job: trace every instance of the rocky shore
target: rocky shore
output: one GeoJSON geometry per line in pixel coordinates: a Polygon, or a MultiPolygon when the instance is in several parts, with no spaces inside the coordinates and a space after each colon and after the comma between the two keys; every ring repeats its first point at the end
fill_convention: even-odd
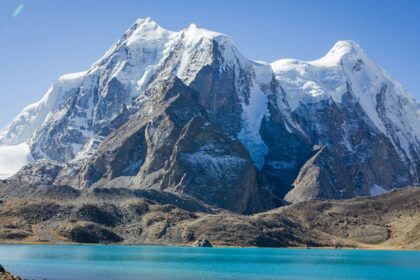
{"type": "Polygon", "coordinates": [[[4,267],[1,264],[0,267],[0,280],[21,280],[23,279],[17,276],[12,275],[11,273],[6,271],[4,267]]]}

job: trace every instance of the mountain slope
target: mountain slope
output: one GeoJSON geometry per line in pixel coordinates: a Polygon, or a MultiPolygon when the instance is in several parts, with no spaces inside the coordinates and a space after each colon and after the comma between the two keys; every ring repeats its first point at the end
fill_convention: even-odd
{"type": "Polygon", "coordinates": [[[314,61],[282,60],[269,64],[250,61],[240,54],[230,37],[192,25],[178,32],[165,30],[149,18],[137,21],[107,53],[87,71],[61,77],[41,101],[28,107],[0,133],[1,145],[28,144],[34,161],[15,175],[14,179],[34,185],[70,186],[84,190],[106,187],[123,187],[133,189],[149,189],[191,196],[211,205],[242,213],[252,213],[269,209],[284,204],[283,199],[293,202],[317,198],[347,198],[380,193],[394,188],[418,184],[420,171],[420,127],[418,105],[404,89],[369,58],[356,43],[349,41],[338,42],[324,58],[314,61]]]}
{"type": "Polygon", "coordinates": [[[379,187],[382,191],[412,183],[416,185],[419,181],[419,140],[420,116],[416,110],[417,103],[402,87],[370,59],[357,44],[351,41],[340,41],[323,58],[310,62],[295,60],[282,60],[271,63],[277,78],[286,92],[286,99],[295,117],[313,144],[321,145],[326,147],[303,166],[294,184],[295,188],[287,196],[288,201],[296,201],[319,197],[343,198],[369,194],[379,187]]]}
{"type": "MultiPolygon", "coordinates": [[[[357,44],[351,41],[340,41],[321,59],[310,62],[306,62],[295,60],[281,60],[271,64],[278,79],[282,82],[282,86],[289,92],[287,99],[293,110],[297,108],[300,102],[305,103],[324,100],[330,98],[339,103],[343,103],[343,97],[349,90],[378,130],[390,138],[401,157],[413,163],[419,151],[420,123],[420,116],[416,109],[417,105],[413,97],[396,81],[370,59],[357,44]]],[[[413,170],[414,174],[418,170],[413,170]]]]}
{"type": "MultiPolygon", "coordinates": [[[[405,249],[418,250],[420,246],[420,188],[406,188],[389,192],[380,196],[340,200],[321,201],[317,200],[303,202],[253,215],[241,215],[220,209],[212,208],[191,199],[154,191],[130,191],[126,189],[97,189],[93,192],[82,192],[70,189],[39,187],[38,196],[29,198],[5,195],[6,186],[0,181],[0,198],[3,202],[0,206],[0,242],[9,243],[107,243],[181,245],[191,245],[201,239],[207,239],[217,246],[284,247],[343,247],[381,249],[405,249]],[[62,199],[65,194],[69,199],[62,199]]],[[[27,190],[21,184],[8,187],[27,190]]]]}
{"type": "Polygon", "coordinates": [[[9,124],[0,132],[0,145],[15,145],[30,141],[35,131],[43,125],[44,121],[62,105],[81,85],[82,79],[85,73],[81,72],[62,76],[50,88],[42,99],[38,102],[30,105],[23,109],[23,111],[9,124]]]}

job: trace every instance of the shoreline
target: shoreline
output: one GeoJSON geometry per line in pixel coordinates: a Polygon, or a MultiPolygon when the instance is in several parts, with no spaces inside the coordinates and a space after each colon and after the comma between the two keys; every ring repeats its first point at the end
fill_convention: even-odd
{"type": "MultiPolygon", "coordinates": [[[[420,252],[420,250],[412,249],[397,248],[377,247],[327,247],[329,246],[321,247],[304,247],[300,246],[294,247],[267,247],[245,246],[220,246],[215,243],[212,248],[219,249],[286,249],[309,250],[352,250],[375,251],[393,251],[416,252],[420,252]]],[[[14,243],[0,243],[0,246],[108,246],[113,247],[111,246],[141,247],[161,247],[188,248],[204,248],[192,245],[160,244],[120,244],[116,243],[110,244],[100,243],[102,244],[90,243],[58,243],[44,242],[46,243],[38,242],[18,242],[14,243]]]]}

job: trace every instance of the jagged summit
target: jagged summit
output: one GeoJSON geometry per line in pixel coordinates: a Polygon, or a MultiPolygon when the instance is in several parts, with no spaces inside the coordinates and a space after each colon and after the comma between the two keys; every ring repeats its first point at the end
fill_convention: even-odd
{"type": "Polygon", "coordinates": [[[157,22],[150,17],[146,17],[148,18],[140,18],[136,19],[129,29],[126,32],[124,36],[129,35],[134,32],[136,33],[147,32],[155,31],[160,32],[162,31],[173,32],[161,27],[157,22]]]}
{"type": "Polygon", "coordinates": [[[231,41],[231,39],[228,35],[206,29],[194,23],[189,24],[186,28],[176,32],[167,30],[168,29],[163,28],[155,21],[149,17],[143,19],[137,19],[133,25],[131,26],[123,37],[123,39],[127,40],[127,46],[139,40],[152,40],[161,38],[169,35],[173,35],[173,39],[176,40],[176,37],[183,37],[186,42],[190,44],[195,43],[204,38],[211,40],[215,40],[222,39],[231,41]]]}
{"type": "Polygon", "coordinates": [[[145,18],[140,18],[136,19],[135,24],[137,24],[137,26],[144,25],[151,25],[157,27],[158,25],[156,21],[154,21],[151,17],[147,17],[145,18]]]}
{"type": "Polygon", "coordinates": [[[161,47],[159,44],[166,43],[170,36],[173,32],[163,28],[156,22],[150,18],[144,19],[137,19],[130,29],[126,32],[121,40],[117,45],[121,45],[123,43],[130,48],[143,47],[144,42],[149,42],[152,46],[157,47],[161,47]]]}

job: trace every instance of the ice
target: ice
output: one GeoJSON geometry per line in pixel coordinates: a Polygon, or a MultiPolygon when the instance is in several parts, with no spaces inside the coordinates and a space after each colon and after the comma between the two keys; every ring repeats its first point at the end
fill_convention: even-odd
{"type": "Polygon", "coordinates": [[[260,132],[261,123],[264,117],[268,115],[268,102],[267,93],[263,92],[260,86],[269,84],[273,77],[273,74],[270,68],[265,65],[254,65],[255,78],[252,82],[249,99],[247,102],[243,102],[242,107],[243,127],[237,137],[248,150],[256,166],[260,169],[262,168],[265,162],[265,156],[269,150],[261,137],[260,132]]]}

